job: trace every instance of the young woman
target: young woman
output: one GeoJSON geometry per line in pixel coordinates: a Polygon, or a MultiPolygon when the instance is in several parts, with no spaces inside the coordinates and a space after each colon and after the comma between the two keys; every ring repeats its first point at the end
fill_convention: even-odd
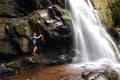
{"type": "Polygon", "coordinates": [[[34,32],[32,41],[34,45],[33,52],[33,53],[31,54],[36,55],[37,47],[37,39],[39,39],[42,35],[41,34],[37,37],[36,33],[34,32]]]}

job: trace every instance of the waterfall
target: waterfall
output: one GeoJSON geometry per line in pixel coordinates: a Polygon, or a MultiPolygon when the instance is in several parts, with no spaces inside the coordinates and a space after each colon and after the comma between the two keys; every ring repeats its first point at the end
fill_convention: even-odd
{"type": "Polygon", "coordinates": [[[78,63],[91,62],[103,59],[107,59],[113,61],[113,62],[117,62],[117,57],[119,56],[119,52],[115,44],[112,40],[111,38],[106,31],[98,13],[96,9],[95,11],[90,1],[88,0],[67,0],[68,5],[69,3],[69,8],[72,21],[73,25],[74,33],[74,48],[76,55],[76,56],[73,60],[73,62],[78,63]]]}
{"type": "Polygon", "coordinates": [[[66,0],[65,1],[65,10],[66,8],[66,0]]]}

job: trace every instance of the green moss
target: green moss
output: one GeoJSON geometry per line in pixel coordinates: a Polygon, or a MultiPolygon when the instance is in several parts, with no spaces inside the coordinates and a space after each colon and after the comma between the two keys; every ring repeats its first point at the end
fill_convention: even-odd
{"type": "Polygon", "coordinates": [[[101,6],[100,8],[99,6],[99,10],[102,10],[101,6]]]}
{"type": "Polygon", "coordinates": [[[42,59],[42,57],[37,55],[33,57],[33,60],[36,62],[40,62],[42,59]]]}
{"type": "Polygon", "coordinates": [[[36,12],[33,12],[28,15],[24,17],[26,18],[29,18],[33,16],[35,13],[36,12]]]}
{"type": "Polygon", "coordinates": [[[66,9],[61,9],[61,10],[63,14],[64,15],[69,16],[69,11],[66,9]]]}
{"type": "Polygon", "coordinates": [[[6,42],[8,41],[4,41],[0,43],[0,52],[1,52],[6,54],[11,52],[11,47],[10,43],[6,42]]]}
{"type": "Polygon", "coordinates": [[[63,17],[65,20],[69,20],[70,18],[69,11],[65,9],[61,9],[62,15],[63,13],[63,17]]]}
{"type": "Polygon", "coordinates": [[[38,21],[38,17],[36,16],[38,16],[38,12],[40,12],[40,10],[36,11],[35,11],[24,17],[25,19],[29,19],[33,21],[34,22],[38,21]]]}
{"type": "Polygon", "coordinates": [[[26,29],[29,29],[29,25],[27,20],[25,20],[17,18],[0,18],[1,23],[4,24],[4,28],[5,27],[7,22],[8,23],[10,24],[7,26],[11,27],[9,28],[16,27],[17,32],[21,35],[25,35],[26,33],[26,29]]]}
{"type": "Polygon", "coordinates": [[[112,28],[112,24],[108,23],[107,23],[104,25],[108,28],[112,28]]]}
{"type": "Polygon", "coordinates": [[[2,3],[0,3],[0,12],[7,11],[9,13],[15,12],[13,11],[14,9],[14,7],[9,3],[2,0],[2,3]]]}
{"type": "Polygon", "coordinates": [[[114,22],[114,24],[115,26],[120,25],[120,19],[119,21],[120,17],[120,0],[116,0],[116,2],[111,5],[110,6],[111,12],[112,10],[112,15],[114,22]]]}
{"type": "Polygon", "coordinates": [[[29,25],[27,21],[25,21],[23,22],[17,26],[16,27],[17,32],[21,35],[25,35],[26,33],[26,29],[30,28],[29,27],[29,25]]]}
{"type": "Polygon", "coordinates": [[[11,25],[8,27],[12,27],[17,25],[21,23],[22,21],[23,23],[23,20],[18,18],[0,18],[0,22],[4,24],[9,23],[11,25]]]}
{"type": "Polygon", "coordinates": [[[12,25],[16,25],[20,23],[21,22],[20,19],[14,18],[10,19],[8,19],[11,24],[12,25]]]}
{"type": "Polygon", "coordinates": [[[21,61],[19,60],[12,62],[8,64],[8,67],[16,69],[20,69],[22,65],[21,66],[21,61]]]}

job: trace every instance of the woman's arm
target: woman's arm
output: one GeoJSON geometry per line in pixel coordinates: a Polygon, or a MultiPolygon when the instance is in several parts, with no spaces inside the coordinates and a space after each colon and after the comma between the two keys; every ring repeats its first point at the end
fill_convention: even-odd
{"type": "Polygon", "coordinates": [[[42,36],[41,33],[38,37],[34,37],[37,39],[38,39],[42,36]]]}

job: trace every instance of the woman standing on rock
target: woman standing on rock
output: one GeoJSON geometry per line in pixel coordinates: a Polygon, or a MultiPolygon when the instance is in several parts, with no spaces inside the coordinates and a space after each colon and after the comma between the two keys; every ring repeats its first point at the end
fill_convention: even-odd
{"type": "Polygon", "coordinates": [[[41,34],[37,37],[36,33],[34,32],[32,41],[34,45],[33,52],[33,53],[31,54],[36,55],[37,47],[37,39],[38,39],[43,36],[41,34]]]}

